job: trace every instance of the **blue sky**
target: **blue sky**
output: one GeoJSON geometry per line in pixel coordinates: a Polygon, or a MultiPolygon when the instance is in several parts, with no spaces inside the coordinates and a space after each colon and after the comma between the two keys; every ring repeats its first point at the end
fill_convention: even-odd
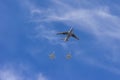
{"type": "Polygon", "coordinates": [[[120,35],[119,37],[120,31],[120,10],[119,6],[120,2],[119,0],[15,0],[1,0],[0,3],[0,61],[0,80],[120,80],[120,35]],[[70,26],[74,28],[74,33],[81,39],[78,41],[72,38],[68,42],[64,42],[60,39],[65,37],[63,36],[57,36],[56,33],[58,32],[65,31],[69,30],[70,26]],[[49,59],[48,55],[52,52],[55,52],[56,58],[53,60],[49,59]],[[65,57],[68,52],[72,53],[72,58],[68,61],[65,57]]]}

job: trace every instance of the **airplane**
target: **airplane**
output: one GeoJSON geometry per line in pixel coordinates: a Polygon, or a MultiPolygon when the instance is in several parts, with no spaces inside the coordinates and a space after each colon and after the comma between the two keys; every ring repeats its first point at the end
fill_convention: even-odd
{"type": "Polygon", "coordinates": [[[66,56],[66,59],[71,59],[72,57],[72,56],[69,52],[66,56]]]}
{"type": "Polygon", "coordinates": [[[53,51],[50,55],[49,53],[49,58],[51,59],[55,59],[56,56],[55,55],[53,51]]]}
{"type": "Polygon", "coordinates": [[[73,37],[78,40],[80,39],[73,33],[73,28],[71,27],[69,31],[65,32],[61,32],[57,33],[57,35],[62,34],[67,36],[64,38],[64,40],[65,42],[69,40],[70,37],[73,37]]]}

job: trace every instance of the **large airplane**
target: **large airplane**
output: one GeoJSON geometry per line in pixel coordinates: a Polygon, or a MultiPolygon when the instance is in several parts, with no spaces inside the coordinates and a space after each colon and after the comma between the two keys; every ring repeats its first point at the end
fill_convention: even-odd
{"type": "Polygon", "coordinates": [[[65,32],[61,32],[57,33],[58,35],[61,34],[66,35],[66,38],[65,36],[64,41],[68,41],[70,37],[73,37],[78,40],[80,39],[73,33],[73,28],[71,27],[69,31],[65,32]]]}

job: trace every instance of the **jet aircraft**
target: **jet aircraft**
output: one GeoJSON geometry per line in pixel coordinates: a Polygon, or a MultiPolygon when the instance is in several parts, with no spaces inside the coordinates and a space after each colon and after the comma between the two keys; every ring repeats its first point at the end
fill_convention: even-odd
{"type": "Polygon", "coordinates": [[[49,54],[50,59],[55,59],[55,55],[53,51],[51,54],[49,54]]]}
{"type": "Polygon", "coordinates": [[[62,34],[67,36],[64,38],[64,40],[65,42],[69,40],[70,37],[73,37],[78,40],[80,39],[73,33],[73,28],[71,27],[69,31],[65,32],[61,32],[57,33],[57,35],[62,34]]]}

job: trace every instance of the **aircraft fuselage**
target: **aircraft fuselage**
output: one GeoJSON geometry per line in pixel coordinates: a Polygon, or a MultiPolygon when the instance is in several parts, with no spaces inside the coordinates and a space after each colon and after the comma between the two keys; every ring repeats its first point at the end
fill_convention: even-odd
{"type": "Polygon", "coordinates": [[[73,36],[72,35],[73,28],[71,28],[68,32],[68,33],[65,39],[63,40],[65,41],[69,41],[67,40],[71,37],[69,36],[73,36]]]}

